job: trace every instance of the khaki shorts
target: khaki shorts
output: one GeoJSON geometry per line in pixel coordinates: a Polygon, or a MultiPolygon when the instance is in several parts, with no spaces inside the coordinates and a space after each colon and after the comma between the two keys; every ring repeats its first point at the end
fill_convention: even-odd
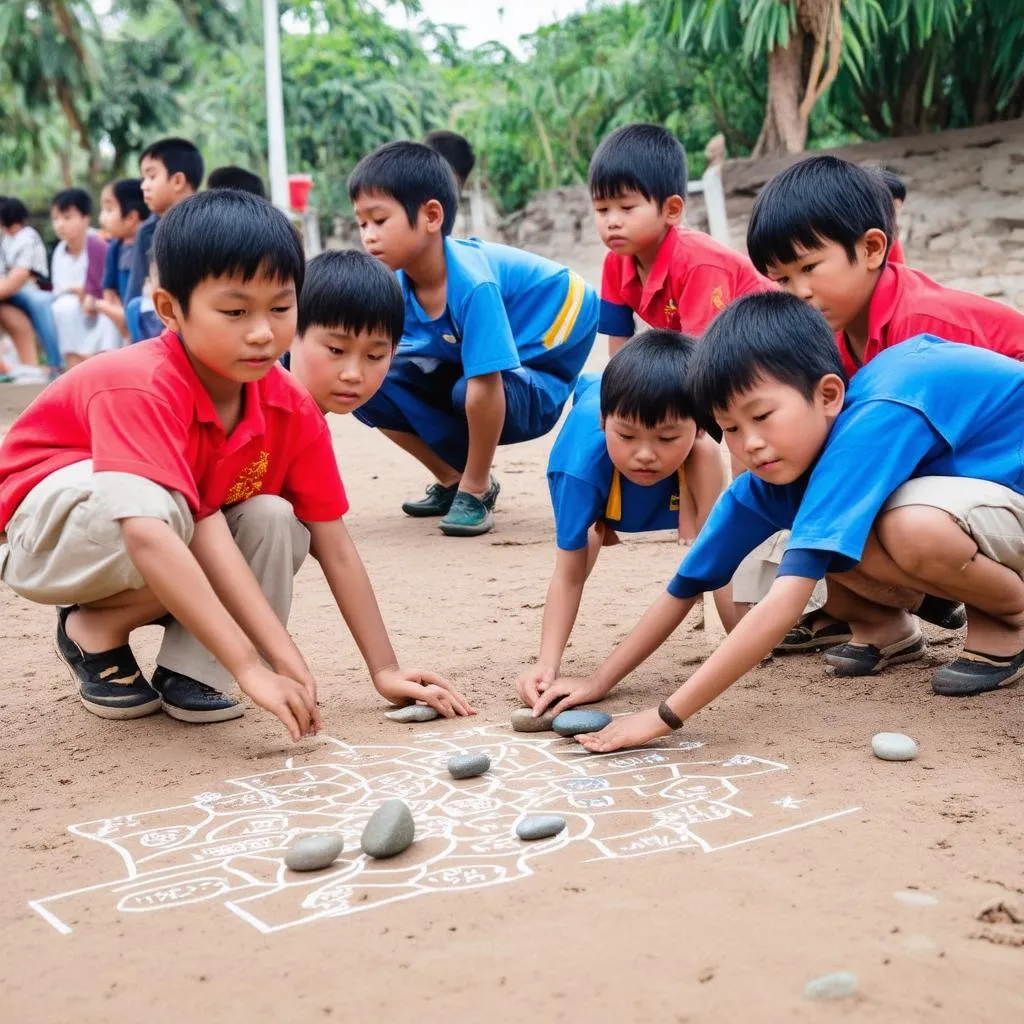
{"type": "MultiPolygon", "coordinates": [[[[790,531],[782,531],[773,535],[759,545],[741,562],[732,579],[732,597],[736,603],[757,604],[765,597],[775,580],[778,569],[790,538],[790,531]]],[[[828,597],[825,582],[819,579],[805,610],[812,613],[822,607],[828,597]]]]}
{"type": "Polygon", "coordinates": [[[1000,484],[980,479],[931,476],[910,480],[895,491],[886,504],[882,512],[908,506],[919,505],[937,508],[949,514],[977,545],[980,553],[1024,576],[1024,496],[1000,484]]]}
{"type": "Polygon", "coordinates": [[[128,590],[140,590],[145,584],[128,555],[121,535],[120,520],[135,517],[157,518],[167,523],[186,544],[190,544],[195,523],[184,497],[140,476],[116,472],[93,472],[91,460],[85,460],[55,471],[30,491],[10,519],[6,531],[7,543],[0,546],[0,578],[20,596],[38,603],[53,605],[88,604],[128,590]]]}

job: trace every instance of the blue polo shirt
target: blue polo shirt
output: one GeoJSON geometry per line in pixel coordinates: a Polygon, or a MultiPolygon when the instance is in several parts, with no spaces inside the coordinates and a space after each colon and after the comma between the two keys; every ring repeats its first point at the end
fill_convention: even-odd
{"type": "Polygon", "coordinates": [[[133,261],[133,253],[134,247],[132,242],[125,243],[122,239],[114,239],[108,246],[105,263],[102,284],[103,290],[114,290],[123,301],[126,293],[133,261]]]}
{"type": "Polygon", "coordinates": [[[576,375],[582,362],[580,346],[591,347],[596,329],[598,297],[581,278],[562,265],[516,248],[477,240],[444,238],[444,248],[447,267],[447,304],[445,313],[433,320],[424,312],[405,273],[398,271],[406,306],[405,328],[398,353],[415,359],[459,364],[465,377],[474,377],[530,365],[569,380],[576,375]]]}
{"type": "Polygon", "coordinates": [[[829,572],[843,572],[858,564],[874,521],[893,492],[907,480],[928,475],[989,480],[1024,494],[1024,364],[989,350],[947,342],[930,335],[919,335],[879,354],[858,372],[816,464],[800,479],[787,486],[770,485],[748,473],[742,474],[723,495],[668,588],[675,597],[687,598],[728,583],[742,559],[766,538],[784,528],[793,531],[777,574],[819,579],[829,572]]]}
{"type": "Polygon", "coordinates": [[[600,387],[591,387],[578,400],[570,412],[551,451],[546,472],[555,519],[557,548],[570,551],[586,547],[589,528],[599,521],[604,521],[619,532],[635,533],[677,529],[679,519],[680,475],[675,474],[652,486],[635,485],[616,471],[609,456],[600,420],[600,387]]]}

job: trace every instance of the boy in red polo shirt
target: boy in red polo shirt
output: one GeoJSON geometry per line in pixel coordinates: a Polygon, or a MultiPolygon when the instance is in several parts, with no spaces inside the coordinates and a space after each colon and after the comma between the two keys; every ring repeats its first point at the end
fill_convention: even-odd
{"type": "Polygon", "coordinates": [[[687,189],[687,166],[685,152],[676,138],[660,125],[637,123],[618,128],[599,145],[590,164],[589,182],[599,235],[610,251],[604,259],[601,293],[601,308],[598,331],[609,336],[609,351],[612,355],[635,333],[634,313],[650,326],[695,335],[701,334],[719,312],[737,297],[769,288],[746,257],[700,232],[682,227],[687,189]]]}
{"type": "Polygon", "coordinates": [[[295,740],[320,728],[315,682],[286,628],[294,573],[310,550],[318,559],[379,689],[407,676],[398,669],[368,580],[341,519],[348,506],[324,418],[310,396],[276,363],[295,333],[297,294],[305,274],[302,249],[286,217],[264,200],[244,193],[217,191],[190,198],[166,214],[153,243],[162,288],[153,297],[167,329],[159,338],[90,360],[49,388],[17,419],[0,447],[0,522],[7,539],[0,551],[0,577],[22,597],[60,607],[57,643],[87,709],[104,718],[137,718],[161,709],[184,721],[218,721],[239,716],[242,707],[212,687],[234,680],[254,701],[280,717],[295,740]],[[142,675],[128,642],[134,628],[163,619],[167,628],[151,683],[142,675]]]}

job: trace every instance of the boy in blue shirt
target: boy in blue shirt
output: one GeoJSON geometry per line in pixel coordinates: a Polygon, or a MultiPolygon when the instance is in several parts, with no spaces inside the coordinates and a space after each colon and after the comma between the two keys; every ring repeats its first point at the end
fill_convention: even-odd
{"type": "MultiPolygon", "coordinates": [[[[539,683],[555,680],[576,617],[585,584],[602,548],[619,543],[617,531],[632,533],[672,530],[692,543],[726,484],[719,446],[699,428],[685,383],[686,370],[696,344],[693,338],[668,330],[648,330],[640,334],[611,358],[597,387],[592,386],[578,398],[561,430],[550,455],[547,474],[556,527],[556,565],[546,597],[538,662],[517,682],[520,695],[529,705],[536,701],[539,683]]],[[[715,594],[721,617],[729,629],[734,622],[727,586],[715,594]]]]}
{"type": "Polygon", "coordinates": [[[723,496],[667,590],[625,640],[590,678],[555,680],[534,705],[536,714],[561,696],[564,706],[598,699],[667,639],[702,593],[730,579],[741,559],[776,530],[793,531],[769,595],[742,619],[717,650],[661,707],[623,718],[580,741],[590,750],[607,751],[646,742],[671,731],[760,662],[798,619],[818,579],[828,576],[830,607],[881,652],[915,629],[902,595],[930,594],[966,605],[968,630],[964,652],[932,677],[935,693],[969,695],[1011,684],[1024,673],[1024,366],[1000,354],[923,335],[884,351],[859,371],[849,390],[830,327],[820,313],[787,293],[745,297],[727,310],[704,335],[691,364],[689,382],[697,407],[713,410],[732,454],[748,467],[723,496]]]}
{"type": "Polygon", "coordinates": [[[436,478],[424,498],[401,506],[410,517],[441,516],[441,531],[450,536],[474,536],[490,531],[499,487],[491,472],[496,447],[542,436],[555,425],[596,338],[598,297],[577,274],[553,262],[508,246],[449,237],[458,207],[458,188],[450,167],[441,155],[419,143],[394,141],[361,160],[349,178],[349,189],[365,250],[398,272],[406,307],[404,335],[383,387],[355,416],[380,430],[422,463],[436,478]]]}
{"type": "Polygon", "coordinates": [[[109,183],[101,192],[100,226],[112,238],[107,251],[102,283],[103,297],[94,303],[93,310],[105,315],[117,325],[122,334],[127,334],[124,303],[133,260],[135,239],[141,225],[150,215],[142,193],[141,180],[125,178],[109,183]]]}

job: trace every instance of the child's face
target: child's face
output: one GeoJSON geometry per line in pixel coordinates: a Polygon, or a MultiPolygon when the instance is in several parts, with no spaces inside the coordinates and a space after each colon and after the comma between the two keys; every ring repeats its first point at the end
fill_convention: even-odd
{"type": "Polygon", "coordinates": [[[314,398],[322,411],[341,414],[350,413],[364,404],[378,391],[391,364],[393,347],[390,335],[378,330],[352,332],[343,327],[316,325],[308,328],[292,347],[291,371],[314,398]]]}
{"type": "Polygon", "coordinates": [[[406,268],[418,258],[430,243],[432,235],[439,234],[444,212],[439,202],[432,200],[420,207],[415,226],[411,226],[404,208],[394,199],[377,192],[365,192],[356,197],[353,207],[363,246],[369,254],[394,270],[406,268]]]}
{"type": "Polygon", "coordinates": [[[859,319],[866,319],[866,311],[884,258],[886,239],[884,232],[873,228],[855,244],[856,258],[852,263],[844,247],[839,242],[827,241],[812,249],[795,246],[796,258],[788,263],[772,264],[767,267],[767,276],[787,291],[821,312],[834,331],[846,330],[859,319]]]}
{"type": "Polygon", "coordinates": [[[140,161],[140,174],[142,181],[141,187],[146,204],[152,212],[162,215],[184,196],[190,192],[184,173],[178,172],[170,176],[163,162],[149,155],[140,161]]]}
{"type": "Polygon", "coordinates": [[[772,484],[782,485],[794,482],[812,466],[823,448],[833,421],[842,408],[846,388],[838,375],[830,374],[820,380],[810,401],[794,387],[771,378],[761,378],[748,390],[734,394],[725,410],[715,410],[715,418],[723,430],[727,446],[733,457],[758,477],[772,484]]]}
{"type": "Polygon", "coordinates": [[[646,199],[640,192],[626,191],[616,198],[596,199],[592,201],[598,231],[602,241],[615,254],[631,256],[648,253],[659,245],[669,228],[679,223],[683,213],[683,200],[678,196],[669,197],[662,206],[652,199],[646,199]]]}
{"type": "Polygon", "coordinates": [[[694,420],[674,418],[664,420],[652,428],[613,413],[604,419],[603,425],[608,453],[615,468],[632,483],[644,486],[653,486],[676,472],[689,455],[699,431],[694,420]]]}
{"type": "Polygon", "coordinates": [[[258,274],[248,282],[233,276],[206,278],[192,292],[187,316],[183,314],[180,304],[167,291],[157,290],[153,297],[157,313],[166,326],[179,333],[194,362],[220,377],[239,383],[259,380],[266,375],[294,339],[297,317],[297,299],[294,281],[285,282],[258,274]]]}
{"type": "Polygon", "coordinates": [[[130,226],[123,214],[111,186],[106,186],[101,193],[99,220],[100,227],[111,236],[118,239],[123,239],[130,236],[134,229],[134,224],[130,226]]]}
{"type": "Polygon", "coordinates": [[[54,206],[51,210],[52,226],[57,237],[75,249],[79,249],[84,242],[89,225],[89,218],[72,206],[63,211],[54,206]]]}

